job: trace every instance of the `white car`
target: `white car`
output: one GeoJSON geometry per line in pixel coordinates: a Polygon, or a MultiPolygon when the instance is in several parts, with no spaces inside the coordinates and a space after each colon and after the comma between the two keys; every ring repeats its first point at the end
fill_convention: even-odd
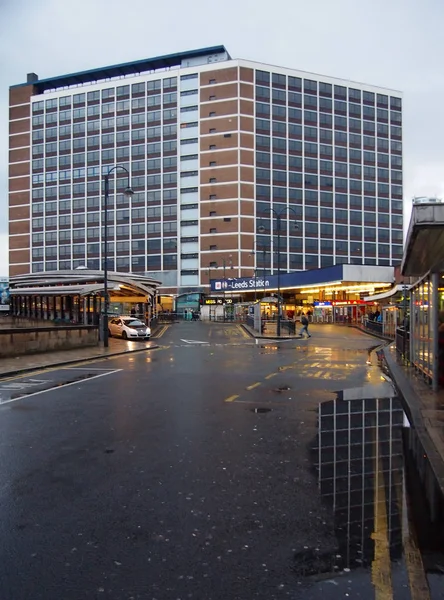
{"type": "Polygon", "coordinates": [[[134,317],[119,317],[117,318],[112,318],[109,322],[109,336],[118,336],[124,339],[149,339],[151,334],[150,327],[140,320],[134,317]]]}

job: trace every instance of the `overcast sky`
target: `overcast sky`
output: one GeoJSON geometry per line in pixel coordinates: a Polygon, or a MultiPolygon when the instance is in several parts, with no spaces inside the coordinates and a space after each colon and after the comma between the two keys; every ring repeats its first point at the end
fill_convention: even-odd
{"type": "Polygon", "coordinates": [[[7,230],[8,90],[10,85],[25,82],[27,72],[35,72],[42,78],[123,62],[224,43],[232,56],[393,88],[404,92],[404,191],[406,218],[410,215],[411,198],[415,195],[444,195],[444,35],[444,0],[274,0],[225,0],[217,4],[204,0],[171,0],[164,2],[149,0],[132,0],[126,3],[118,0],[0,0],[0,275],[7,274],[7,230]]]}

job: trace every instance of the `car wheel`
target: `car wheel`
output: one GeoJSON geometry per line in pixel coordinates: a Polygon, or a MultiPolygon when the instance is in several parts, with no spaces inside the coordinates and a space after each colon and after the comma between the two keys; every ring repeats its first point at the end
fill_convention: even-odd
{"type": "Polygon", "coordinates": [[[127,335],[126,331],[123,331],[122,334],[122,338],[126,340],[128,336],[127,335]]]}

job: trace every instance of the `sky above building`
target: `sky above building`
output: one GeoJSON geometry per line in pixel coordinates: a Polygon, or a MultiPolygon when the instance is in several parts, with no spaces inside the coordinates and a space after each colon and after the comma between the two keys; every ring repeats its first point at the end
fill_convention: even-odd
{"type": "Polygon", "coordinates": [[[126,4],[118,0],[4,0],[0,5],[0,175],[0,275],[7,275],[8,255],[8,86],[25,82],[27,73],[34,72],[42,79],[67,73],[224,43],[233,58],[242,58],[400,90],[404,95],[404,200],[406,221],[410,218],[411,198],[416,195],[444,196],[444,111],[442,107],[444,92],[444,38],[442,34],[444,7],[442,0],[374,0],[367,2],[352,0],[317,0],[310,2],[299,0],[284,0],[274,3],[263,0],[226,0],[219,5],[203,0],[171,0],[167,3],[134,0],[126,4]]]}

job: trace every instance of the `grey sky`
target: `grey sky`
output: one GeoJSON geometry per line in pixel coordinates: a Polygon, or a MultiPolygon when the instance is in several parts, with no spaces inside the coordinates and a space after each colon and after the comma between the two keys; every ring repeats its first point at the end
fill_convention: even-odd
{"type": "Polygon", "coordinates": [[[444,55],[444,2],[438,0],[371,0],[275,0],[226,0],[218,5],[204,0],[170,0],[166,2],[147,0],[133,0],[127,3],[113,0],[0,0],[0,242],[0,274],[6,273],[8,108],[8,89],[11,84],[24,82],[28,72],[36,72],[40,78],[206,46],[224,44],[232,56],[294,68],[392,88],[404,91],[404,194],[407,219],[412,195],[444,195],[444,111],[442,107],[444,92],[444,72],[442,66],[444,55]]]}

